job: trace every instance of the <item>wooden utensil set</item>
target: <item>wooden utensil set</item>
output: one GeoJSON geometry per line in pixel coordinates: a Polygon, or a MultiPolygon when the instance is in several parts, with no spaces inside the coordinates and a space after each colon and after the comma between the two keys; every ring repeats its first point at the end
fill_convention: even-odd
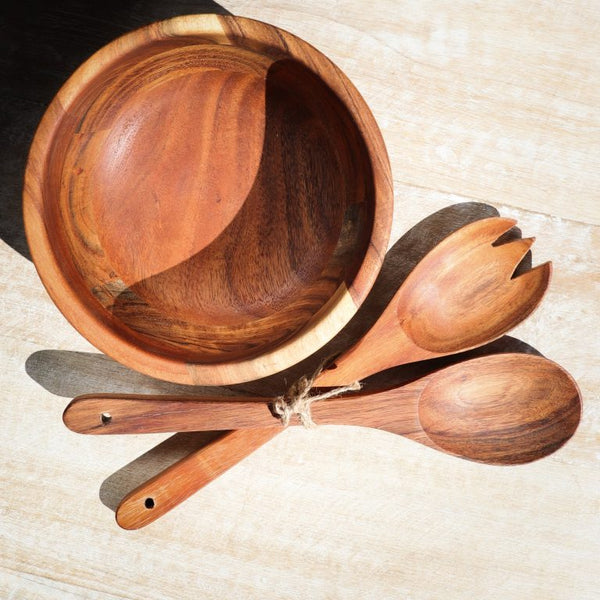
{"type": "MultiPolygon", "coordinates": [[[[144,27],[108,44],[80,66],[56,95],[40,123],[30,150],[23,195],[25,228],[34,264],[50,296],[71,324],[101,351],[138,372],[183,385],[228,385],[257,380],[282,372],[317,352],[349,323],[368,295],[380,271],[389,241],[394,203],[391,170],[383,138],[364,99],[341,70],[310,44],[272,25],[235,16],[185,15],[144,27]]],[[[307,373],[281,398],[224,398],[94,394],[78,397],[65,409],[64,422],[73,431],[96,434],[222,430],[227,433],[163,471],[122,499],[116,519],[123,528],[138,528],[158,518],[292,424],[353,424],[397,433],[444,453],[491,464],[519,464],[546,456],[570,439],[580,419],[580,394],[574,381],[561,367],[541,357],[524,354],[485,355],[443,366],[433,362],[429,373],[390,389],[358,390],[360,380],[393,367],[461,353],[498,339],[528,316],[540,302],[550,282],[551,264],[522,269],[533,239],[509,239],[515,220],[491,216],[458,228],[430,250],[408,276],[370,330],[358,342],[317,373],[307,373]]]]}
{"type": "MultiPolygon", "coordinates": [[[[490,355],[464,360],[398,387],[365,393],[349,393],[319,400],[319,389],[304,394],[299,408],[297,398],[241,398],[97,394],[79,396],[68,405],[63,416],[66,426],[79,433],[112,434],[215,430],[234,430],[182,460],[130,493],[117,508],[117,522],[126,529],[138,528],[158,518],[283,430],[276,405],[302,417],[309,409],[316,424],[345,424],[372,427],[399,434],[441,451],[487,464],[517,464],[539,459],[558,449],[573,435],[580,418],[580,395],[575,381],[560,366],[540,356],[514,353],[490,355]]],[[[342,386],[391,367],[457,353],[493,341],[527,317],[541,301],[549,283],[551,268],[549,262],[512,278],[513,273],[529,249],[534,239],[519,239],[496,245],[497,239],[515,225],[515,220],[494,217],[477,221],[458,229],[429,252],[411,273],[366,335],[313,378],[315,387],[342,386]]]]}

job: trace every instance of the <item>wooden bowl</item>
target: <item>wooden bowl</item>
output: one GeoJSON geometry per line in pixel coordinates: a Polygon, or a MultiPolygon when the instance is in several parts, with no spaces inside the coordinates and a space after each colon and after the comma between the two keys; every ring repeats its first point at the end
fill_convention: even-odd
{"type": "Polygon", "coordinates": [[[348,79],[324,55],[293,35],[263,23],[230,16],[205,15],[180,17],[150,25],[114,41],[95,54],[71,76],[48,108],[33,141],[25,178],[24,205],[26,231],[35,265],[52,299],[74,327],[99,349],[133,369],[166,380],[189,384],[229,384],[259,378],[279,371],[310,355],[335,335],[354,314],[374,282],[387,247],[393,201],[390,169],[383,141],[370,110],[348,79]]]}

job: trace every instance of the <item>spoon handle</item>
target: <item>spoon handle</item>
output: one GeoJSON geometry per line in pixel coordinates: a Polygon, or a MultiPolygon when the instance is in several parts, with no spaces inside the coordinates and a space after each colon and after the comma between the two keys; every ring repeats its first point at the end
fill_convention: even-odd
{"type": "Polygon", "coordinates": [[[78,433],[93,434],[129,434],[246,429],[275,426],[281,429],[279,422],[269,409],[270,398],[241,398],[149,395],[89,394],[76,397],[66,408],[63,414],[63,421],[68,428],[78,433]]]}
{"type": "Polygon", "coordinates": [[[281,431],[281,427],[263,428],[263,429],[232,431],[226,433],[207,445],[175,463],[135,489],[120,502],[116,512],[117,523],[124,529],[137,529],[149,524],[180,504],[200,489],[215,479],[273,438],[281,431]]]}
{"type": "MultiPolygon", "coordinates": [[[[273,400],[268,398],[258,398],[244,399],[220,397],[208,397],[99,394],[79,396],[68,405],[63,414],[63,421],[68,428],[78,433],[95,434],[130,434],[254,429],[268,427],[282,428],[280,419],[271,412],[270,405],[273,400]]],[[[389,390],[364,394],[354,394],[315,402],[311,406],[311,414],[317,424],[343,424],[387,429],[406,413],[413,414],[417,408],[414,404],[425,379],[389,390]]],[[[298,424],[298,420],[294,418],[289,424],[298,424]]]]}

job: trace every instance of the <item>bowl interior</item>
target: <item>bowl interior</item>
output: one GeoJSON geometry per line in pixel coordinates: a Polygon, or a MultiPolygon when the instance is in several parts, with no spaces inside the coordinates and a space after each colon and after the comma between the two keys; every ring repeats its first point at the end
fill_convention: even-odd
{"type": "Polygon", "coordinates": [[[253,49],[186,38],[152,41],[110,63],[81,88],[56,127],[46,161],[43,216],[55,256],[75,295],[84,301],[92,317],[127,341],[155,354],[190,362],[212,363],[254,357],[272,349],[317,320],[332,299],[351,284],[364,259],[373,226],[374,186],[371,161],[363,138],[347,107],[321,78],[293,58],[253,49]]]}

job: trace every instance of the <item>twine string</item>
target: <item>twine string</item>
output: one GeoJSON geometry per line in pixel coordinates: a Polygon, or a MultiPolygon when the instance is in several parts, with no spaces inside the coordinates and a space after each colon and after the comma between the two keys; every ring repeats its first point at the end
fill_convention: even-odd
{"type": "Polygon", "coordinates": [[[288,426],[292,417],[297,415],[302,425],[306,428],[314,428],[316,425],[311,416],[311,405],[315,402],[321,401],[338,396],[348,391],[356,391],[361,389],[361,383],[356,381],[348,385],[338,387],[319,394],[310,395],[310,393],[315,381],[323,369],[324,365],[321,365],[312,376],[302,376],[281,396],[275,399],[271,406],[273,413],[279,417],[284,427],[288,426]]]}

